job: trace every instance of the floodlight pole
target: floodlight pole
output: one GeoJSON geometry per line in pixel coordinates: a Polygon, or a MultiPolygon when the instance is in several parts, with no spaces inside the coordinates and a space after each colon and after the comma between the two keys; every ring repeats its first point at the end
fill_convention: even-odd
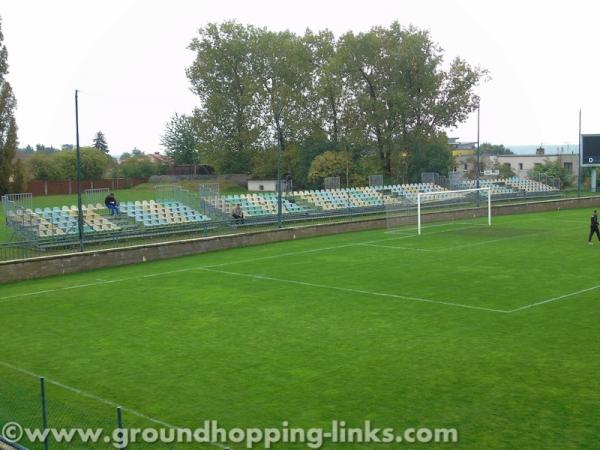
{"type": "MultiPolygon", "coordinates": [[[[476,184],[476,188],[479,189],[480,187],[480,103],[478,103],[477,116],[477,163],[476,184]]],[[[479,207],[479,190],[476,197],[477,203],[476,207],[479,207]]]]}
{"type": "Polygon", "coordinates": [[[579,198],[581,194],[581,171],[582,167],[581,160],[581,140],[582,118],[582,113],[580,108],[579,110],[579,123],[578,146],[578,163],[577,186],[577,194],[579,198]]]}
{"type": "Polygon", "coordinates": [[[281,162],[283,151],[284,144],[283,143],[283,135],[281,129],[281,124],[280,122],[281,118],[280,114],[281,110],[280,108],[279,99],[277,99],[275,103],[275,118],[277,127],[278,139],[278,146],[277,169],[277,214],[278,228],[282,229],[282,200],[281,177],[281,162]]]}
{"type": "Polygon", "coordinates": [[[80,149],[79,134],[78,111],[78,90],[75,90],[75,108],[76,130],[76,146],[77,186],[78,219],[78,227],[79,237],[80,251],[84,252],[83,227],[83,214],[82,210],[81,187],[81,172],[80,149]]]}

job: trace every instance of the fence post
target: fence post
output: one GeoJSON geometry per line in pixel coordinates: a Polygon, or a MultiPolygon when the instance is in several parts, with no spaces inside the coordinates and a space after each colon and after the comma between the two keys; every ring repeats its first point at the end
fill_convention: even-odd
{"type": "MultiPolygon", "coordinates": [[[[47,431],[48,426],[47,421],[46,395],[45,390],[45,381],[44,377],[40,378],[41,387],[41,391],[42,413],[42,422],[43,432],[47,431]]],[[[44,450],[48,450],[49,446],[48,438],[47,434],[44,438],[44,450]]]]}
{"type": "Polygon", "coordinates": [[[119,435],[121,439],[121,443],[119,443],[119,448],[125,450],[126,446],[125,442],[127,442],[125,438],[124,437],[123,425],[122,416],[122,408],[119,406],[117,406],[117,420],[119,435]]]}

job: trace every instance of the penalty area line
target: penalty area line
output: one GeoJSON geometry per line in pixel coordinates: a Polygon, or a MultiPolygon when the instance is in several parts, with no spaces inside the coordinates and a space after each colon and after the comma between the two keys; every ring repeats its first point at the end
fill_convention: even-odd
{"type": "Polygon", "coordinates": [[[516,308],[507,312],[511,313],[518,312],[524,310],[532,308],[546,304],[562,300],[567,298],[574,297],[578,295],[593,291],[600,288],[600,284],[592,287],[573,292],[565,294],[551,298],[533,303],[516,308]]]}
{"type": "MultiPolygon", "coordinates": [[[[25,297],[34,297],[38,295],[70,290],[118,283],[173,274],[193,271],[204,267],[211,268],[239,264],[250,263],[265,260],[315,253],[319,252],[359,246],[369,244],[411,238],[418,238],[417,234],[380,239],[363,242],[356,242],[332,246],[276,254],[259,257],[237,260],[203,266],[197,266],[169,271],[159,272],[115,279],[111,280],[98,280],[94,282],[75,285],[57,287],[57,288],[21,293],[0,297],[0,304],[25,297]]],[[[471,228],[473,227],[465,227],[463,228],[455,228],[431,232],[429,235],[443,233],[471,228]]]]}
{"type": "Polygon", "coordinates": [[[415,248],[411,247],[395,246],[381,245],[375,244],[365,243],[363,244],[358,244],[356,245],[365,246],[379,248],[393,249],[398,250],[410,250],[420,252],[434,252],[434,250],[429,249],[415,248]]]}
{"type": "Polygon", "coordinates": [[[378,292],[359,289],[348,288],[308,282],[271,277],[262,275],[250,274],[221,270],[205,267],[199,267],[198,270],[255,279],[260,280],[277,282],[318,288],[376,296],[396,299],[435,304],[439,304],[449,306],[467,309],[484,311],[504,314],[509,312],[509,311],[450,302],[396,294],[378,292]]]}

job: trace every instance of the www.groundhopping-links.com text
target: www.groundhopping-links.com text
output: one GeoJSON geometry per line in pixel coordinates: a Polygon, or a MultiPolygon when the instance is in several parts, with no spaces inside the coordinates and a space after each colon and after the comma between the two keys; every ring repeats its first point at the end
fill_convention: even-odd
{"type": "Polygon", "coordinates": [[[102,443],[111,444],[116,448],[123,448],[132,443],[162,444],[183,443],[217,444],[226,448],[241,446],[249,449],[256,448],[270,448],[275,444],[300,444],[312,449],[320,449],[325,443],[344,444],[348,443],[365,444],[387,444],[458,443],[458,431],[454,428],[407,428],[398,432],[393,427],[377,427],[370,421],[364,421],[362,427],[349,427],[345,421],[331,421],[329,428],[303,428],[290,426],[289,421],[283,421],[279,427],[267,428],[223,428],[214,420],[207,420],[198,428],[127,428],[110,430],[89,428],[37,429],[24,427],[16,422],[6,422],[0,430],[0,437],[11,443],[37,443],[46,441],[60,443],[102,443]]]}

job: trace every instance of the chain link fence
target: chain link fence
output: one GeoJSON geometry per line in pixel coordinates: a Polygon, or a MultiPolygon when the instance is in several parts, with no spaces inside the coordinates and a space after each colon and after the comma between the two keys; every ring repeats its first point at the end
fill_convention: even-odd
{"type": "MultiPolygon", "coordinates": [[[[174,430],[180,427],[168,422],[119,405],[113,401],[28,372],[0,362],[0,429],[3,435],[0,439],[0,449],[54,450],[73,449],[145,449],[152,448],[173,450],[177,449],[186,450],[198,449],[202,450],[226,448],[222,445],[194,442],[176,442],[174,430]],[[125,434],[119,430],[128,430],[125,434]]],[[[108,385],[106,391],[119,392],[119,387],[108,385]]],[[[191,428],[202,425],[190,423],[184,426],[191,428]]]]}

